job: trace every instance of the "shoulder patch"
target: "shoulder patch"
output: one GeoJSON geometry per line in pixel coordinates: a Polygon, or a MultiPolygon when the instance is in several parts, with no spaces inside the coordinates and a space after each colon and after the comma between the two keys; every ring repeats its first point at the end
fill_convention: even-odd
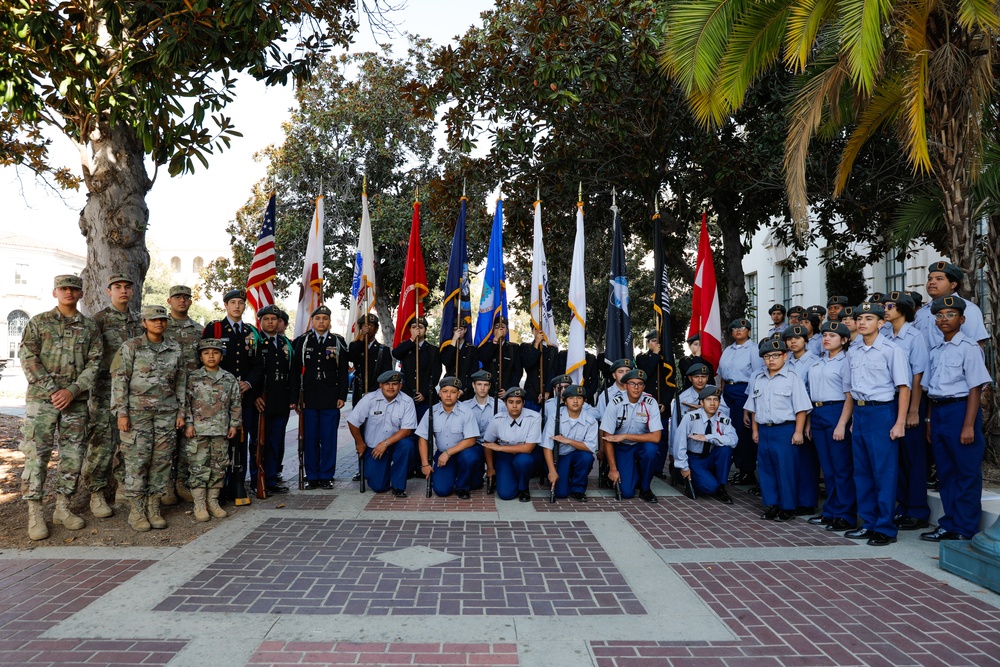
{"type": "Polygon", "coordinates": [[[624,398],[624,394],[618,394],[611,400],[611,404],[619,404],[623,402],[624,398]]]}
{"type": "Polygon", "coordinates": [[[718,421],[723,424],[727,425],[731,424],[731,419],[730,419],[726,417],[720,417],[718,421]]]}
{"type": "Polygon", "coordinates": [[[693,421],[700,420],[701,416],[699,412],[695,411],[694,411],[687,413],[686,417],[690,417],[688,418],[693,421]]]}

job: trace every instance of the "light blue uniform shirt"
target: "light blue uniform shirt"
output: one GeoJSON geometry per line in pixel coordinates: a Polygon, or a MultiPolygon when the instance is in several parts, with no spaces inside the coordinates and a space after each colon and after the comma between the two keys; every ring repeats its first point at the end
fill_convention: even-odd
{"type": "MultiPolygon", "coordinates": [[[[555,397],[551,397],[545,401],[545,409],[546,423],[552,418],[556,411],[556,401],[555,397]]],[[[585,401],[582,410],[594,417],[595,421],[600,418],[600,414],[596,408],[585,401]]],[[[565,403],[562,410],[565,411],[565,403]]]]}
{"type": "Polygon", "coordinates": [[[823,354],[824,350],[822,346],[822,334],[817,333],[806,341],[806,349],[818,358],[823,354]]]}
{"type": "Polygon", "coordinates": [[[824,402],[845,401],[847,392],[845,387],[850,385],[850,365],[847,361],[846,349],[842,351],[835,356],[831,358],[827,352],[809,369],[807,386],[812,402],[824,402]]]}
{"type": "MultiPolygon", "coordinates": [[[[684,403],[696,405],[700,404],[698,393],[693,386],[682,391],[678,397],[680,404],[675,401],[673,410],[671,416],[671,435],[670,440],[671,454],[676,458],[677,454],[674,450],[677,440],[677,433],[680,426],[680,422],[683,417],[689,413],[702,409],[689,407],[684,403]]],[[[720,396],[720,405],[717,414],[724,417],[731,418],[730,409],[726,403],[724,397],[720,396]]]]}
{"type": "MultiPolygon", "coordinates": [[[[479,435],[477,438],[477,443],[482,444],[483,440],[483,435],[494,417],[494,407],[492,397],[487,399],[485,405],[480,405],[477,401],[474,397],[460,403],[473,415],[479,430],[479,435]]],[[[497,414],[507,414],[506,406],[503,401],[497,401],[497,414]]]]}
{"type": "Polygon", "coordinates": [[[674,437],[673,449],[675,458],[674,467],[684,470],[688,468],[688,452],[695,454],[701,454],[705,445],[702,441],[690,439],[689,435],[705,435],[707,441],[716,446],[722,446],[735,447],[738,441],[738,436],[729,418],[722,415],[718,412],[710,418],[704,410],[700,408],[687,414],[682,418],[674,437]],[[711,432],[706,434],[706,424],[711,421],[711,432]]]}
{"type": "MultiPolygon", "coordinates": [[[[645,434],[663,430],[657,402],[651,396],[644,394],[634,403],[630,402],[627,394],[619,397],[610,403],[605,411],[600,424],[600,430],[612,435],[623,434],[645,434]]],[[[624,440],[621,444],[637,444],[635,440],[624,440]]]]}
{"type": "Polygon", "coordinates": [[[524,443],[533,443],[537,444],[541,442],[541,418],[537,412],[525,409],[516,421],[508,414],[497,414],[489,424],[484,434],[484,442],[494,442],[500,445],[516,445],[524,443]]]}
{"type": "MultiPolygon", "coordinates": [[[[975,303],[966,299],[965,321],[960,330],[966,338],[978,343],[989,338],[984,322],[982,311],[975,303]]],[[[944,336],[936,326],[935,317],[930,311],[931,303],[925,303],[916,313],[914,325],[925,336],[929,349],[944,341],[944,336]]]]}
{"type": "MultiPolygon", "coordinates": [[[[578,419],[573,419],[569,414],[568,410],[564,406],[561,411],[560,418],[560,434],[570,439],[586,443],[587,449],[596,454],[598,446],[598,426],[596,418],[584,406],[578,419]]],[[[552,417],[547,420],[544,431],[541,446],[547,449],[553,449],[554,441],[555,411],[553,411],[552,417]]],[[[559,456],[565,455],[577,448],[564,443],[560,443],[559,456]]]]}
{"type": "Polygon", "coordinates": [[[959,331],[950,341],[943,341],[930,350],[930,371],[924,374],[921,384],[929,396],[935,398],[950,398],[967,396],[972,388],[991,383],[991,378],[987,369],[982,348],[959,331]]]}
{"type": "Polygon", "coordinates": [[[616,382],[605,390],[599,393],[596,408],[597,414],[602,417],[608,406],[616,398],[621,395],[627,395],[626,389],[618,387],[616,382]]]}
{"type": "Polygon", "coordinates": [[[767,336],[771,336],[776,333],[780,333],[787,329],[789,325],[786,320],[782,324],[773,326],[767,331],[767,336]]]}
{"type": "Polygon", "coordinates": [[[819,361],[819,356],[806,349],[803,355],[797,360],[792,352],[788,354],[784,367],[796,373],[805,383],[808,391],[809,382],[808,377],[809,370],[819,361]]]}
{"type": "Polygon", "coordinates": [[[376,390],[365,394],[353,408],[348,418],[348,423],[358,428],[363,428],[364,440],[368,448],[372,448],[401,429],[416,429],[417,421],[414,403],[410,397],[401,392],[391,402],[386,399],[381,390],[376,390]]]}
{"type": "Polygon", "coordinates": [[[718,375],[728,382],[744,383],[749,382],[756,370],[764,368],[764,364],[759,354],[759,347],[749,340],[742,345],[730,344],[723,352],[719,364],[718,375]]]}
{"type": "Polygon", "coordinates": [[[812,403],[807,392],[805,384],[801,377],[785,365],[772,376],[767,373],[762,374],[755,379],[753,385],[748,388],[748,398],[744,408],[754,414],[758,424],[777,424],[795,421],[797,412],[811,412],[812,403]]]}
{"type": "Polygon", "coordinates": [[[850,384],[844,389],[849,390],[855,400],[887,402],[894,400],[897,386],[911,387],[912,375],[903,349],[879,334],[870,346],[865,345],[863,337],[859,335],[848,349],[847,353],[850,366],[850,384]]]}
{"type": "MultiPolygon", "coordinates": [[[[450,413],[446,412],[442,404],[439,403],[433,406],[434,416],[434,444],[437,451],[444,452],[454,447],[461,441],[468,438],[478,438],[481,434],[473,414],[461,403],[456,404],[450,413]]],[[[416,430],[417,437],[427,439],[428,433],[428,413],[425,413],[416,430]]]]}
{"type": "Polygon", "coordinates": [[[891,324],[887,324],[880,330],[880,334],[903,349],[906,354],[912,375],[925,373],[928,366],[929,350],[926,338],[915,327],[912,323],[906,322],[901,328],[898,335],[894,333],[891,324]]]}

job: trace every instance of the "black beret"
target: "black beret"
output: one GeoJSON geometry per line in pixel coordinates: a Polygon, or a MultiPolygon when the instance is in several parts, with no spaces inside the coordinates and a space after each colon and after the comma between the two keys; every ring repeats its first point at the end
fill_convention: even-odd
{"type": "Polygon", "coordinates": [[[951,282],[961,283],[965,273],[957,266],[942,260],[930,265],[928,268],[928,273],[939,272],[943,272],[951,282]]]}
{"type": "Polygon", "coordinates": [[[788,309],[788,314],[798,314],[800,315],[806,311],[801,305],[795,305],[788,309]]]}
{"type": "Polygon", "coordinates": [[[759,356],[763,357],[766,354],[773,352],[787,352],[787,347],[783,340],[769,339],[762,342],[759,347],[759,356]]]}
{"type": "Polygon", "coordinates": [[[787,310],[784,305],[780,304],[774,304],[767,310],[768,314],[778,311],[783,314],[787,314],[787,310]]]}
{"type": "Polygon", "coordinates": [[[686,339],[686,343],[690,344],[694,342],[699,342],[701,337],[701,333],[696,333],[686,339]]]}
{"type": "Polygon", "coordinates": [[[854,306],[845,306],[840,314],[840,319],[842,320],[846,318],[855,318],[854,311],[854,306]]]}
{"type": "Polygon", "coordinates": [[[281,309],[279,309],[278,315],[279,319],[283,321],[286,325],[289,323],[289,316],[287,312],[281,309]]]}
{"type": "Polygon", "coordinates": [[[374,325],[379,325],[379,318],[374,314],[371,313],[364,315],[360,318],[359,322],[362,324],[368,323],[374,325]]]}
{"type": "Polygon", "coordinates": [[[699,393],[699,399],[702,400],[714,396],[722,396],[722,388],[712,385],[706,385],[699,393]]]}
{"type": "Polygon", "coordinates": [[[559,384],[572,384],[573,380],[571,376],[567,374],[563,374],[552,377],[549,383],[550,389],[554,387],[559,384]]]}
{"type": "Polygon", "coordinates": [[[915,308],[919,308],[923,302],[923,296],[920,292],[912,291],[906,291],[905,294],[909,295],[914,301],[915,308]]]}
{"type": "Polygon", "coordinates": [[[812,305],[807,309],[810,314],[817,314],[823,316],[825,316],[827,312],[826,308],[820,305],[812,305]]]}
{"type": "Polygon", "coordinates": [[[404,380],[401,372],[390,370],[384,372],[378,376],[377,381],[379,384],[390,383],[400,383],[404,380]]]}
{"type": "Polygon", "coordinates": [[[508,326],[508,321],[506,317],[500,316],[495,316],[493,323],[493,328],[495,328],[499,325],[508,326]]]}
{"type": "Polygon", "coordinates": [[[875,292],[869,297],[868,302],[873,304],[877,303],[881,303],[885,301],[885,297],[884,293],[880,292],[875,292]]]}
{"type": "Polygon", "coordinates": [[[930,307],[932,314],[936,314],[944,309],[956,309],[960,314],[964,314],[967,305],[964,299],[951,295],[953,296],[940,297],[933,300],[930,307]]]}
{"type": "Polygon", "coordinates": [[[491,373],[487,371],[483,370],[479,370],[474,373],[470,376],[470,381],[475,382],[480,381],[491,382],[492,378],[491,373]]]}
{"type": "Polygon", "coordinates": [[[645,338],[647,342],[651,340],[653,340],[657,338],[657,333],[655,330],[651,330],[646,333],[645,338]]]}
{"type": "Polygon", "coordinates": [[[584,387],[580,385],[570,385],[562,390],[562,394],[563,398],[578,397],[585,398],[586,394],[584,387]]]}
{"type": "Polygon", "coordinates": [[[799,337],[804,339],[808,339],[808,335],[804,326],[798,325],[793,325],[786,328],[782,333],[782,340],[788,341],[787,340],[794,337],[799,337]]]}
{"type": "Polygon", "coordinates": [[[423,315],[412,320],[409,324],[409,326],[419,325],[426,328],[428,325],[427,319],[423,315]]]}
{"type": "Polygon", "coordinates": [[[633,364],[632,360],[627,358],[622,358],[624,359],[619,359],[613,362],[611,366],[611,373],[615,372],[618,368],[626,368],[630,369],[633,368],[633,364]]]}

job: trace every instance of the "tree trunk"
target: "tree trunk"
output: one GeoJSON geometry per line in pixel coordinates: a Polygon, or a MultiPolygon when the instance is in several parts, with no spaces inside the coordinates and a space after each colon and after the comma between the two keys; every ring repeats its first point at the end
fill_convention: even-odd
{"type": "Polygon", "coordinates": [[[731,209],[713,206],[717,212],[719,225],[722,233],[723,249],[723,271],[725,292],[721,295],[720,307],[724,335],[728,336],[727,325],[734,319],[741,318],[746,315],[748,300],[742,263],[744,256],[744,250],[741,235],[741,227],[737,212],[731,209]]]}
{"type": "Polygon", "coordinates": [[[129,305],[137,311],[141,305],[142,286],[150,261],[145,242],[149,213],[144,199],[152,184],[145,170],[143,147],[130,127],[124,126],[112,127],[102,122],[98,129],[91,133],[86,144],[79,145],[82,157],[84,179],[88,189],[88,198],[79,220],[81,232],[87,239],[87,262],[82,274],[84,285],[84,297],[81,309],[86,315],[96,313],[109,304],[106,289],[108,276],[118,273],[126,274],[135,282],[135,292],[129,305]]]}
{"type": "MultiPolygon", "coordinates": [[[[1000,214],[994,214],[987,219],[987,241],[983,254],[986,265],[986,279],[988,287],[989,316],[986,324],[991,336],[990,341],[993,362],[990,371],[995,382],[1000,374],[1000,327],[997,320],[1000,315],[1000,214]]],[[[984,404],[985,410],[983,427],[987,442],[986,458],[994,463],[1000,461],[1000,393],[993,384],[984,393],[984,404]]]]}
{"type": "Polygon", "coordinates": [[[380,328],[382,332],[383,339],[383,343],[391,348],[393,345],[395,330],[395,324],[392,318],[392,308],[389,295],[394,293],[387,289],[377,250],[375,251],[374,262],[377,294],[379,295],[376,301],[375,308],[377,314],[380,320],[380,328]]]}

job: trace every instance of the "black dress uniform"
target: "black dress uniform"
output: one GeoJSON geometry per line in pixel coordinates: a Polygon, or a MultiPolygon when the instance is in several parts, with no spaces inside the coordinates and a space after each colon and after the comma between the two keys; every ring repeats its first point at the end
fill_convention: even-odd
{"type": "Polygon", "coordinates": [[[418,353],[415,343],[411,340],[405,340],[392,350],[392,356],[401,361],[403,380],[403,392],[413,398],[418,421],[430,405],[429,401],[441,376],[442,368],[438,348],[434,345],[425,340],[420,342],[418,353]],[[415,396],[417,392],[421,393],[424,399],[418,402],[415,396]],[[419,352],[419,378],[417,378],[417,356],[419,352]]]}
{"type": "Polygon", "coordinates": [[[366,341],[359,339],[350,343],[348,355],[350,362],[354,368],[354,380],[352,396],[352,402],[356,405],[365,394],[379,388],[377,381],[378,376],[387,371],[392,370],[394,363],[390,348],[374,339],[367,343],[368,348],[367,359],[367,380],[365,376],[366,363],[365,358],[365,351],[366,341]]]}
{"type": "Polygon", "coordinates": [[[473,345],[464,342],[461,347],[457,347],[453,344],[446,345],[440,352],[440,358],[444,368],[444,372],[446,376],[450,375],[458,378],[461,382],[463,387],[462,400],[471,399],[475,393],[472,387],[472,375],[480,370],[479,350],[473,345]],[[456,369],[456,357],[457,359],[457,372],[456,369]]]}
{"type": "MultiPolygon", "coordinates": [[[[242,395],[243,438],[234,440],[231,470],[227,474],[225,488],[229,497],[234,498],[243,495],[243,477],[247,471],[248,453],[248,443],[256,439],[258,414],[254,403],[264,386],[264,360],[259,347],[259,333],[255,327],[245,322],[234,322],[228,318],[207,323],[202,333],[202,339],[213,338],[222,340],[225,350],[220,366],[224,370],[233,374],[239,381],[248,383],[251,388],[242,395]]],[[[227,301],[234,297],[230,291],[223,299],[227,301]]]]}
{"type": "MultiPolygon", "coordinates": [[[[332,488],[337,458],[337,435],[340,418],[340,407],[347,398],[348,390],[348,354],[346,342],[341,336],[328,332],[322,335],[311,329],[293,341],[292,378],[292,390],[295,395],[303,397],[303,415],[304,465],[307,488],[332,488]]],[[[329,313],[325,306],[320,306],[313,314],[324,308],[329,313]]]]}
{"type": "Polygon", "coordinates": [[[479,346],[479,358],[483,369],[488,371],[496,380],[491,387],[490,392],[492,396],[500,388],[504,390],[520,386],[524,368],[520,346],[503,339],[500,344],[494,343],[492,337],[479,346]]]}
{"type": "Polygon", "coordinates": [[[549,380],[553,377],[557,359],[558,349],[553,346],[543,344],[540,350],[531,343],[522,343],[521,348],[521,357],[525,374],[524,387],[526,394],[525,407],[538,411],[541,407],[537,397],[542,393],[540,382],[540,372],[544,375],[542,379],[547,387],[549,380]]]}
{"type": "MultiPolygon", "coordinates": [[[[263,394],[265,401],[265,428],[262,455],[267,491],[271,493],[282,493],[288,490],[281,482],[278,476],[283,455],[285,432],[290,413],[290,406],[299,398],[292,392],[292,345],[288,338],[279,334],[270,336],[262,332],[260,347],[264,362],[264,381],[263,394]]],[[[257,472],[255,452],[250,458],[250,468],[251,480],[255,480],[257,472]]],[[[277,308],[270,306],[258,311],[258,316],[262,317],[266,314],[276,314],[277,308]]]]}
{"type": "MultiPolygon", "coordinates": [[[[586,362],[583,371],[583,384],[585,391],[585,399],[591,405],[596,405],[596,397],[600,388],[600,372],[598,368],[597,357],[589,352],[585,352],[585,358],[586,362]]],[[[556,359],[557,359],[554,370],[556,375],[566,374],[567,358],[567,350],[560,350],[557,354],[556,359]]]]}

